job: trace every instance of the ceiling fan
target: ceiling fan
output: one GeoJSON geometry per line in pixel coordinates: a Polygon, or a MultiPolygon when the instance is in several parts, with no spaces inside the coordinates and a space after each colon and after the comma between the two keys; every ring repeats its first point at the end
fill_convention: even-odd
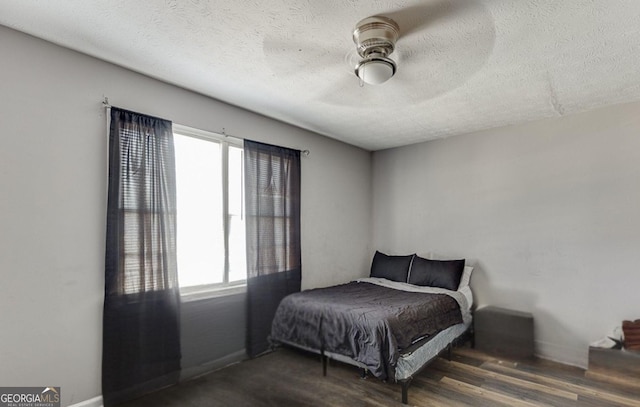
{"type": "Polygon", "coordinates": [[[395,74],[397,67],[396,62],[388,56],[394,51],[396,42],[400,33],[400,27],[393,19],[383,16],[373,16],[364,19],[357,23],[353,35],[353,40],[357,47],[358,54],[363,58],[355,67],[355,74],[361,79],[361,86],[364,83],[375,85],[381,84],[387,81],[395,74]]]}
{"type": "Polygon", "coordinates": [[[263,48],[266,62],[275,76],[283,79],[282,86],[292,91],[307,89],[309,97],[326,104],[346,106],[380,106],[395,105],[400,102],[417,102],[433,98],[459,86],[485,64],[493,48],[495,37],[495,28],[491,14],[482,3],[472,0],[399,1],[393,10],[375,10],[375,6],[365,7],[372,11],[370,16],[351,24],[349,14],[315,14],[313,10],[300,10],[300,20],[305,21],[304,25],[283,25],[265,37],[263,48]],[[344,25],[351,25],[351,39],[344,32],[344,25]],[[384,84],[384,86],[362,86],[384,84]]]}

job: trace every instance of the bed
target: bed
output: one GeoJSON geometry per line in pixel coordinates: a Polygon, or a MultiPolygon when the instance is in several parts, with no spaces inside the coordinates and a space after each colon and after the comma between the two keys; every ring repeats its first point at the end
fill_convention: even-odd
{"type": "Polygon", "coordinates": [[[392,380],[402,384],[402,402],[408,404],[408,389],[413,377],[442,352],[471,331],[471,307],[474,299],[468,284],[472,268],[464,265],[464,260],[441,261],[425,259],[416,255],[391,256],[376,251],[372,264],[370,277],[335,286],[302,291],[285,297],[280,304],[273,321],[270,339],[273,346],[286,345],[321,354],[323,363],[323,374],[326,374],[326,357],[354,365],[382,380],[392,380]]]}

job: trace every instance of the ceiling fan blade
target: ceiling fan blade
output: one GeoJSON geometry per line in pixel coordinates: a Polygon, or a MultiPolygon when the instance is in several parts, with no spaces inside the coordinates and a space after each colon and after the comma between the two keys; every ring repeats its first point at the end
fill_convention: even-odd
{"type": "Polygon", "coordinates": [[[263,43],[263,50],[266,62],[269,67],[276,76],[286,78],[302,74],[316,74],[326,70],[337,69],[341,68],[342,52],[336,48],[329,48],[317,44],[284,39],[280,39],[266,38],[263,43]]]}
{"type": "Polygon", "coordinates": [[[399,43],[391,57],[396,59],[400,70],[404,71],[408,68],[417,74],[427,71],[436,72],[441,75],[448,75],[448,71],[468,70],[469,65],[483,65],[489,57],[493,48],[495,40],[495,27],[489,22],[472,24],[465,19],[461,19],[458,23],[441,27],[436,31],[427,33],[419,38],[409,38],[399,43]]]}
{"type": "Polygon", "coordinates": [[[473,15],[477,10],[483,6],[467,0],[439,0],[427,2],[406,7],[402,9],[385,12],[380,14],[388,17],[397,22],[400,27],[400,38],[420,32],[433,25],[443,22],[454,21],[458,21],[467,14],[473,15]]]}

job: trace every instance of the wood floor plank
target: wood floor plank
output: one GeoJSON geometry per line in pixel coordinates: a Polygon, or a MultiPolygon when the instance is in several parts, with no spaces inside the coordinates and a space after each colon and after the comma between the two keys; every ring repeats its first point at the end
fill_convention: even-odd
{"type": "Polygon", "coordinates": [[[409,404],[413,406],[447,407],[467,407],[471,405],[472,399],[467,400],[467,402],[458,398],[457,400],[455,395],[448,393],[441,388],[437,387],[439,386],[437,382],[422,382],[421,385],[411,388],[409,392],[409,404]]]}
{"type": "Polygon", "coordinates": [[[640,393],[640,381],[638,377],[634,376],[621,377],[616,375],[597,373],[599,372],[592,372],[588,370],[584,373],[586,378],[604,383],[608,386],[615,386],[621,389],[633,392],[640,393]]]}
{"type": "Polygon", "coordinates": [[[565,381],[570,381],[576,384],[581,384],[624,395],[625,393],[632,398],[636,398],[640,391],[640,380],[636,377],[622,377],[619,375],[610,375],[605,378],[597,375],[593,375],[581,368],[573,366],[563,365],[543,359],[538,359],[525,363],[520,363],[515,366],[518,370],[547,375],[565,381]]]}
{"type": "Polygon", "coordinates": [[[516,366],[521,362],[516,360],[504,358],[478,351],[474,349],[467,347],[464,347],[455,349],[455,356],[461,356],[480,361],[481,362],[477,363],[478,366],[485,362],[492,362],[504,364],[514,366],[516,366]]]}
{"type": "Polygon", "coordinates": [[[412,393],[414,390],[413,386],[409,392],[409,396],[411,404],[416,404],[422,406],[427,406],[431,397],[439,397],[447,401],[452,405],[459,406],[488,407],[495,407],[495,403],[487,400],[477,398],[476,396],[459,392],[456,388],[445,386],[443,386],[440,380],[436,381],[426,378],[421,375],[414,380],[416,387],[427,392],[429,398],[412,397],[412,393]]]}
{"type": "Polygon", "coordinates": [[[459,392],[481,398],[491,402],[501,403],[508,406],[517,407],[539,407],[541,404],[536,404],[508,396],[488,390],[449,378],[450,377],[444,377],[440,382],[444,387],[448,387],[454,389],[459,392]]]}
{"type": "Polygon", "coordinates": [[[443,377],[448,377],[472,385],[476,386],[480,386],[485,382],[486,378],[473,372],[460,369],[453,369],[452,365],[446,364],[443,360],[440,364],[438,360],[425,370],[436,372],[441,375],[440,379],[443,377]]]}
{"type": "Polygon", "coordinates": [[[559,407],[578,407],[579,400],[571,400],[564,398],[554,396],[546,393],[542,393],[527,389],[515,388],[504,382],[489,379],[481,386],[485,389],[513,397],[539,405],[559,407]]]}
{"type": "Polygon", "coordinates": [[[535,382],[542,383],[572,392],[581,395],[589,396],[607,402],[611,402],[632,407],[639,407],[640,403],[639,399],[633,399],[586,385],[580,384],[575,384],[570,382],[547,376],[526,372],[492,362],[487,362],[481,366],[496,371],[501,372],[507,375],[513,375],[524,376],[535,382]]]}
{"type": "Polygon", "coordinates": [[[467,365],[454,361],[448,362],[442,361],[439,363],[446,363],[448,364],[447,368],[453,371],[460,370],[469,372],[485,378],[491,378],[502,382],[507,383],[522,389],[535,391],[571,400],[577,400],[578,396],[576,393],[525,380],[487,370],[477,367],[467,365]]]}

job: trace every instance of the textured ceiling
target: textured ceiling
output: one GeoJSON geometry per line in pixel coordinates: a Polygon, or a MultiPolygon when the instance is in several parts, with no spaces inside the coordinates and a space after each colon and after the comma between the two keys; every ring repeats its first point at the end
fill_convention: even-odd
{"type": "MultiPolygon", "coordinates": [[[[565,115],[617,103],[640,100],[640,0],[517,0],[432,0],[428,1],[324,0],[271,0],[267,1],[205,0],[17,0],[0,2],[0,24],[198,92],[370,150],[376,150],[542,118],[565,115]],[[400,23],[401,35],[392,58],[398,62],[398,73],[384,85],[360,87],[353,70],[357,57],[351,35],[357,21],[375,14],[387,15],[400,23]]],[[[220,125],[232,131],[230,123],[220,125]]]]}

